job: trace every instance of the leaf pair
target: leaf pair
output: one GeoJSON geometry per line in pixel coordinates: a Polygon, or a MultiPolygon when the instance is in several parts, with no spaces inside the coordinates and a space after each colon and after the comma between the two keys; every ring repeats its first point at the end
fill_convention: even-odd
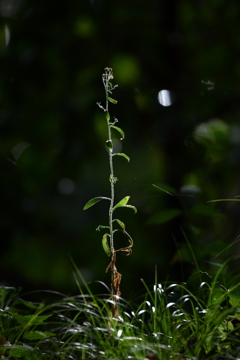
{"type": "MultiPolygon", "coordinates": [[[[112,212],[117,208],[120,207],[124,207],[133,209],[136,214],[137,210],[135,206],[129,205],[127,204],[129,200],[130,196],[126,196],[118,203],[113,207],[112,212]]],[[[88,201],[85,205],[83,209],[84,210],[85,210],[91,207],[100,201],[104,199],[105,200],[110,200],[111,202],[111,199],[107,197],[102,197],[96,197],[88,201]]]]}

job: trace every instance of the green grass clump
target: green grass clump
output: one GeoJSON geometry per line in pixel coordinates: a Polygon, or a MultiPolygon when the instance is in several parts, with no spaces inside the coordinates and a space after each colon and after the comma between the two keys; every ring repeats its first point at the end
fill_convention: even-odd
{"type": "Polygon", "coordinates": [[[156,283],[151,290],[144,282],[145,294],[134,303],[125,302],[122,298],[118,298],[118,316],[112,317],[111,309],[114,301],[111,297],[111,292],[104,295],[93,295],[88,284],[85,291],[80,288],[82,294],[75,296],[66,296],[56,293],[52,294],[59,299],[49,303],[35,303],[23,300],[16,289],[1,287],[0,292],[1,309],[0,316],[0,328],[2,335],[2,344],[0,348],[1,358],[6,359],[113,359],[192,359],[214,359],[221,355],[228,358],[237,359],[240,354],[240,283],[228,288],[218,281],[221,271],[213,278],[206,273],[198,272],[190,277],[187,283],[179,284],[171,284],[166,286],[156,283]]]}

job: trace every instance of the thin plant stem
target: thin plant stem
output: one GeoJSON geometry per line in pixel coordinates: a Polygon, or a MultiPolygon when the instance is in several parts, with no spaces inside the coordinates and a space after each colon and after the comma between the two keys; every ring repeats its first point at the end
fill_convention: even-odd
{"type": "MultiPolygon", "coordinates": [[[[113,154],[111,149],[109,149],[109,156],[110,176],[111,198],[110,202],[109,211],[109,231],[110,239],[111,259],[113,263],[114,261],[115,251],[114,247],[113,228],[113,218],[114,194],[115,196],[114,188],[115,182],[116,180],[114,176],[113,159],[113,154]]],[[[106,101],[105,110],[108,114],[109,107],[109,103],[108,99],[109,93],[109,82],[113,77],[112,72],[107,68],[104,73],[102,78],[105,90],[106,101]]],[[[111,120],[107,119],[108,133],[108,140],[111,144],[112,143],[112,139],[110,121],[111,120]]],[[[114,268],[112,265],[111,270],[111,285],[112,297],[114,294],[114,289],[113,285],[114,279],[114,268]]]]}
{"type": "Polygon", "coordinates": [[[102,79],[105,91],[106,103],[104,108],[100,102],[96,104],[104,111],[107,122],[108,132],[108,139],[106,143],[108,149],[109,157],[110,174],[109,179],[110,183],[111,197],[96,197],[88,201],[82,210],[86,210],[101,200],[106,200],[110,201],[109,212],[109,226],[99,225],[96,230],[99,230],[107,228],[109,232],[104,234],[102,240],[102,245],[105,253],[109,256],[111,256],[111,261],[106,269],[106,273],[111,267],[111,297],[114,302],[111,310],[113,317],[118,313],[116,304],[121,295],[120,286],[122,275],[117,271],[116,264],[117,252],[122,252],[129,256],[132,252],[133,240],[126,230],[125,225],[120,219],[113,219],[113,213],[117,208],[122,207],[134,210],[135,214],[137,211],[136,207],[128,203],[130,196],[126,196],[114,205],[115,192],[114,187],[118,179],[114,175],[113,156],[119,156],[125,158],[128,162],[130,159],[125,153],[113,152],[113,142],[111,133],[112,129],[121,135],[121,141],[124,137],[124,131],[115,124],[119,121],[113,117],[113,121],[110,121],[109,106],[109,102],[116,104],[118,101],[109,96],[118,85],[112,85],[111,81],[113,78],[113,73],[111,68],[106,67],[102,76],[102,79]],[[114,240],[113,236],[116,231],[121,231],[128,239],[130,245],[115,250],[114,245],[114,240]],[[113,222],[119,227],[114,229],[113,222]]]}

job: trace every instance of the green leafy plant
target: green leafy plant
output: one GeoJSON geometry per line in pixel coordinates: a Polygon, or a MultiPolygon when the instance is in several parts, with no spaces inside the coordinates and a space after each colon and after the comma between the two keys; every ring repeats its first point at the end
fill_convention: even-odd
{"type": "Polygon", "coordinates": [[[98,202],[102,200],[106,200],[110,201],[109,212],[109,226],[98,225],[100,226],[95,230],[108,229],[108,233],[103,234],[102,245],[106,254],[111,257],[111,261],[107,267],[106,272],[111,268],[111,291],[112,297],[115,302],[112,307],[111,311],[113,316],[119,315],[116,304],[121,293],[120,290],[120,284],[122,276],[117,270],[116,265],[116,258],[117,252],[124,252],[129,256],[132,252],[133,240],[126,230],[125,225],[121,220],[113,217],[116,210],[121,207],[133,209],[136,214],[137,210],[136,207],[128,204],[130,196],[126,196],[115,204],[115,186],[118,179],[114,175],[113,156],[119,156],[124,157],[128,162],[131,159],[124,153],[115,152],[112,137],[112,130],[117,131],[121,136],[121,140],[123,140],[125,135],[123,130],[116,125],[118,121],[115,117],[112,122],[109,110],[109,103],[117,104],[116,100],[110,97],[117,86],[112,84],[113,77],[113,73],[112,69],[107,67],[104,71],[102,78],[106,96],[105,107],[100,104],[102,103],[97,103],[100,109],[104,111],[106,119],[108,131],[108,137],[106,144],[108,150],[109,158],[110,173],[109,180],[111,197],[106,197],[100,196],[92,199],[87,202],[83,209],[85,210],[96,204],[98,202]],[[120,248],[116,250],[114,246],[114,233],[120,231],[128,238],[129,244],[128,246],[120,248]],[[114,228],[115,223],[119,227],[114,228]]]}

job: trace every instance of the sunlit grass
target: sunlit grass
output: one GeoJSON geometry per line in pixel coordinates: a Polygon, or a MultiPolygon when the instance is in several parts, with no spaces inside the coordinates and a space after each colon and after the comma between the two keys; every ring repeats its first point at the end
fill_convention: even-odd
{"type": "Polygon", "coordinates": [[[228,289],[217,281],[224,270],[221,268],[214,278],[200,271],[190,277],[187,283],[179,284],[172,284],[164,286],[156,281],[152,287],[147,286],[143,280],[145,294],[133,303],[127,302],[122,298],[118,299],[119,316],[113,318],[111,312],[112,301],[110,292],[104,284],[105,295],[95,295],[91,292],[89,284],[85,284],[84,291],[79,284],[80,294],[75,296],[68,296],[54,292],[39,293],[39,298],[48,298],[54,297],[54,301],[36,303],[23,300],[16,289],[2,287],[0,290],[1,298],[0,328],[2,335],[1,355],[3,359],[129,359],[213,359],[220,355],[224,355],[230,358],[238,358],[240,351],[240,282],[228,289]]]}

